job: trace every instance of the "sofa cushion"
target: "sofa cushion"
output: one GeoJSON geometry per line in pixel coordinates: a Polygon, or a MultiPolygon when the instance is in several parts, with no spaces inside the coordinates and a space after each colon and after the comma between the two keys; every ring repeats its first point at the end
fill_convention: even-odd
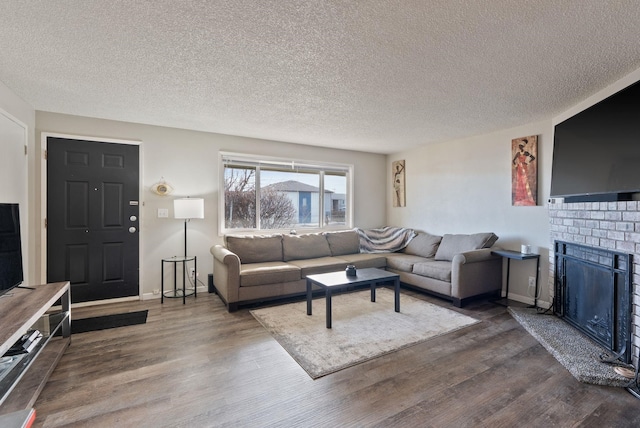
{"type": "Polygon", "coordinates": [[[329,257],[323,257],[319,258],[295,260],[288,262],[300,268],[302,277],[304,278],[308,275],[331,272],[345,270],[347,263],[346,261],[339,258],[329,257]]]}
{"type": "Polygon", "coordinates": [[[338,258],[345,260],[346,263],[355,265],[357,269],[372,268],[385,268],[387,263],[385,254],[361,253],[356,254],[347,254],[339,256],[338,258]]]}
{"type": "Polygon", "coordinates": [[[427,260],[423,257],[401,253],[390,253],[386,255],[387,269],[391,269],[399,271],[408,272],[412,272],[414,263],[421,263],[427,260]]]}
{"type": "Polygon", "coordinates": [[[282,261],[283,257],[282,234],[273,234],[271,235],[226,235],[225,238],[227,249],[236,254],[240,259],[241,263],[257,263],[277,261],[282,261]]]}
{"type": "Polygon", "coordinates": [[[346,231],[342,232],[325,232],[325,236],[328,242],[332,256],[339,256],[347,254],[356,254],[360,253],[360,242],[359,237],[356,231],[346,231]]]}
{"type": "Polygon", "coordinates": [[[451,282],[452,265],[450,261],[438,261],[433,260],[414,264],[412,273],[423,276],[440,280],[447,282],[451,282]]]}
{"type": "Polygon", "coordinates": [[[435,260],[442,260],[451,261],[455,255],[464,252],[484,248],[489,248],[495,243],[498,238],[494,233],[477,233],[475,234],[460,234],[456,235],[450,234],[445,234],[442,239],[435,255],[435,260]]]}
{"type": "Polygon", "coordinates": [[[268,262],[262,263],[243,264],[241,268],[240,277],[240,287],[280,283],[299,280],[301,279],[301,273],[300,268],[283,262],[268,262]]]}
{"type": "Polygon", "coordinates": [[[434,256],[442,239],[442,236],[432,235],[428,233],[418,233],[409,243],[405,249],[403,250],[405,254],[415,255],[429,258],[434,256]]]}
{"type": "Polygon", "coordinates": [[[326,237],[321,234],[305,234],[301,235],[283,235],[283,260],[286,261],[324,257],[328,257],[331,256],[331,251],[326,237]]]}

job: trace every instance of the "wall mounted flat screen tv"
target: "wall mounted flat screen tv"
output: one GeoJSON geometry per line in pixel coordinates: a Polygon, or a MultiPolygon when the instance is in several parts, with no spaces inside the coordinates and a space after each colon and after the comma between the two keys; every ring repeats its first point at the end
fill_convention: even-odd
{"type": "Polygon", "coordinates": [[[577,201],[598,201],[631,200],[633,193],[640,192],[640,82],[631,85],[555,126],[551,188],[550,197],[564,197],[566,202],[577,201]]]}
{"type": "Polygon", "coordinates": [[[22,283],[24,279],[23,274],[21,239],[19,212],[19,205],[11,203],[0,203],[0,294],[3,294],[22,283]]]}

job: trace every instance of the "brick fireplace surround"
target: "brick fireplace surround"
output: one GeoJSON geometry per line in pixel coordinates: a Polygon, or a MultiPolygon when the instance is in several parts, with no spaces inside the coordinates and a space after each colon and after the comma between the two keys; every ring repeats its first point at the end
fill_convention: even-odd
{"type": "Polygon", "coordinates": [[[634,365],[638,366],[638,349],[640,345],[640,201],[616,202],[590,202],[566,203],[559,199],[551,199],[549,205],[549,213],[551,237],[549,263],[550,267],[549,278],[549,284],[550,295],[553,295],[554,272],[554,257],[553,250],[555,241],[559,240],[632,254],[632,287],[633,287],[631,327],[632,356],[634,365]]]}

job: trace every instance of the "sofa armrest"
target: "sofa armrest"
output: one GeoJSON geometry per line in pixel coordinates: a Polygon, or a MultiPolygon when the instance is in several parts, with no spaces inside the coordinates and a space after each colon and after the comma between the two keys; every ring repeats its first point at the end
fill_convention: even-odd
{"type": "Polygon", "coordinates": [[[221,245],[216,245],[210,248],[214,261],[214,284],[216,289],[220,295],[227,304],[234,303],[239,301],[240,271],[241,262],[238,256],[221,245]]]}
{"type": "Polygon", "coordinates": [[[502,257],[493,255],[492,252],[496,249],[488,248],[482,248],[484,249],[472,250],[460,253],[455,255],[452,262],[454,266],[457,265],[461,265],[469,263],[473,263],[482,262],[488,260],[499,259],[502,257]]]}
{"type": "Polygon", "coordinates": [[[494,292],[502,289],[502,257],[491,254],[494,249],[488,248],[484,249],[474,250],[461,253],[455,255],[452,261],[452,297],[461,299],[486,293],[494,292]]]}

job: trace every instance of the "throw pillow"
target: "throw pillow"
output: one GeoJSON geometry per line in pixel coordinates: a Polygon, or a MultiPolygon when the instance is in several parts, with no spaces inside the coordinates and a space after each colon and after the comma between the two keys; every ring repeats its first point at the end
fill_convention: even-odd
{"type": "Polygon", "coordinates": [[[325,236],[321,234],[306,234],[302,235],[283,235],[283,260],[285,261],[326,257],[331,256],[331,251],[327,240],[325,236]]]}
{"type": "Polygon", "coordinates": [[[492,233],[477,233],[468,235],[460,234],[456,235],[452,234],[446,234],[444,235],[435,255],[435,260],[444,260],[451,261],[455,255],[467,251],[484,248],[489,248],[497,241],[498,237],[492,233]]]}
{"type": "Polygon", "coordinates": [[[432,235],[428,233],[418,233],[409,243],[404,249],[404,253],[429,258],[434,256],[442,239],[442,236],[432,235]]]}
{"type": "Polygon", "coordinates": [[[360,244],[359,237],[356,231],[346,231],[342,232],[326,232],[324,233],[330,248],[332,256],[335,256],[360,253],[360,244]]]}
{"type": "Polygon", "coordinates": [[[229,235],[225,236],[226,246],[228,250],[236,254],[240,259],[241,263],[258,263],[276,261],[282,261],[283,254],[282,243],[282,234],[275,234],[273,235],[229,235]]]}

